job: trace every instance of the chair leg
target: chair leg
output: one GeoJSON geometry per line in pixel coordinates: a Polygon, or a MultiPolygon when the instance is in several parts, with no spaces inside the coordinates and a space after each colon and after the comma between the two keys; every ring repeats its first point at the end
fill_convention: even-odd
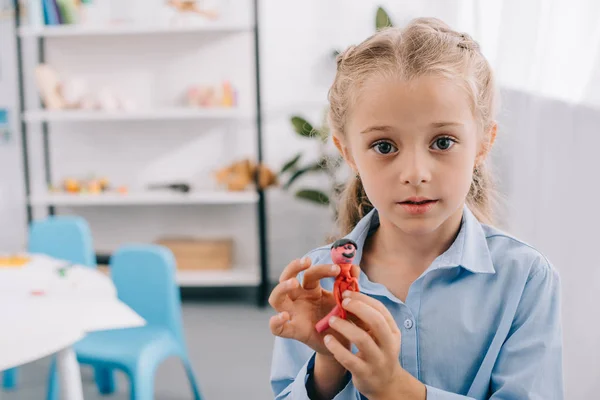
{"type": "Polygon", "coordinates": [[[202,400],[202,397],[200,391],[193,369],[189,360],[189,359],[186,358],[182,360],[187,374],[194,397],[195,400],[202,400]]]}
{"type": "Polygon", "coordinates": [[[100,394],[105,395],[115,393],[116,387],[114,372],[111,368],[95,366],[94,371],[95,381],[97,385],[100,394]]]}
{"type": "Polygon", "coordinates": [[[130,389],[131,391],[130,400],[150,400],[154,399],[154,380],[155,366],[149,365],[141,365],[136,367],[136,369],[128,374],[130,377],[130,389]]]}
{"type": "Polygon", "coordinates": [[[57,368],[56,356],[53,356],[51,362],[49,370],[48,381],[47,400],[60,400],[60,393],[59,378],[57,368]]]}
{"type": "Polygon", "coordinates": [[[3,388],[7,390],[11,390],[16,388],[17,384],[18,376],[18,369],[16,368],[11,368],[4,371],[3,372],[3,388]]]}

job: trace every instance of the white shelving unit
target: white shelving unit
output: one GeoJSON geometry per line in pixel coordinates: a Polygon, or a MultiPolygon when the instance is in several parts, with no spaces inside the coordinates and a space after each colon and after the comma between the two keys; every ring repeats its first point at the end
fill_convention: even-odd
{"type": "Polygon", "coordinates": [[[120,194],[116,193],[104,194],[77,194],[49,193],[43,196],[30,196],[29,201],[31,205],[40,206],[104,206],[127,205],[133,206],[140,205],[151,205],[208,204],[232,205],[239,204],[254,204],[258,202],[259,198],[256,192],[245,191],[241,192],[211,191],[199,191],[187,193],[176,193],[154,192],[150,191],[148,192],[143,192],[120,194]]]}
{"type": "Polygon", "coordinates": [[[226,287],[255,286],[260,284],[260,278],[256,273],[257,266],[236,266],[230,271],[177,271],[177,281],[180,287],[226,287]]]}
{"type": "Polygon", "coordinates": [[[38,122],[75,122],[80,121],[84,122],[119,121],[145,121],[192,120],[228,120],[249,119],[251,116],[244,116],[238,109],[197,109],[180,107],[182,108],[167,108],[147,109],[127,111],[73,111],[69,110],[65,111],[36,110],[26,111],[24,114],[24,120],[29,123],[38,122]]]}
{"type": "Polygon", "coordinates": [[[27,109],[24,100],[21,105],[23,152],[27,196],[28,200],[28,221],[32,220],[32,207],[47,207],[49,214],[55,214],[55,207],[98,207],[171,205],[224,206],[255,205],[257,214],[259,258],[259,265],[246,265],[244,260],[235,260],[232,270],[177,271],[177,282],[182,287],[209,287],[258,286],[258,304],[265,306],[268,293],[268,272],[266,248],[266,217],[264,192],[258,188],[251,191],[236,192],[216,190],[201,190],[184,193],[157,191],[143,191],[124,193],[72,194],[49,192],[44,194],[32,193],[29,173],[27,139],[28,127],[34,124],[41,124],[43,137],[46,184],[51,185],[49,139],[50,123],[93,123],[131,121],[141,122],[166,121],[209,121],[215,123],[231,121],[249,120],[256,123],[258,151],[257,161],[262,162],[262,138],[258,41],[258,0],[252,0],[254,16],[252,24],[220,22],[207,22],[201,25],[189,26],[145,26],[136,25],[90,26],[65,25],[36,28],[21,26],[18,11],[16,17],[17,48],[19,67],[19,87],[21,98],[25,98],[25,87],[32,87],[34,76],[23,74],[24,66],[22,41],[35,39],[38,47],[38,63],[45,62],[46,39],[59,40],[75,40],[81,43],[101,37],[113,38],[124,37],[171,37],[175,35],[199,35],[204,39],[245,32],[253,34],[256,93],[256,114],[243,113],[238,108],[208,108],[204,109],[181,107],[136,109],[129,111],[99,111],[27,109]]]}
{"type": "Polygon", "coordinates": [[[32,37],[37,38],[43,37],[47,38],[60,37],[110,36],[143,35],[160,35],[212,33],[234,33],[248,31],[253,29],[252,25],[219,23],[207,23],[206,25],[192,26],[164,26],[160,27],[150,26],[138,26],[116,25],[110,27],[100,26],[93,27],[69,26],[50,26],[39,28],[21,27],[19,30],[19,35],[24,38],[32,37]]]}

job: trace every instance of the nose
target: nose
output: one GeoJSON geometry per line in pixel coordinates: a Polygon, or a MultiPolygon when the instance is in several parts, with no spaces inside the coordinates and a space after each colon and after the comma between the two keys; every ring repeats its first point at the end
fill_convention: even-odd
{"type": "Polygon", "coordinates": [[[431,180],[431,167],[429,164],[428,155],[417,151],[407,151],[398,158],[400,161],[400,179],[403,184],[418,186],[431,180]]]}

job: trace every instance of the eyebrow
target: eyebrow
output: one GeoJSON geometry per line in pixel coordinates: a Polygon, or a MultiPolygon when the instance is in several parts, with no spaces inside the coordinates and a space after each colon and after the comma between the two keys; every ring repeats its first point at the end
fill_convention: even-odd
{"type": "Polygon", "coordinates": [[[464,124],[456,122],[435,122],[431,124],[432,127],[437,128],[451,126],[463,126],[464,124]]]}
{"type": "Polygon", "coordinates": [[[365,129],[360,132],[362,134],[379,131],[386,132],[393,130],[394,129],[390,126],[382,125],[384,126],[372,126],[365,129]]]}
{"type": "MultiPolygon", "coordinates": [[[[392,126],[385,125],[377,125],[375,126],[368,127],[360,132],[362,134],[373,132],[388,132],[393,130],[392,126]]],[[[453,122],[447,121],[449,122],[433,122],[430,127],[436,128],[440,128],[444,127],[455,126],[460,127],[465,125],[458,122],[453,122]]]]}

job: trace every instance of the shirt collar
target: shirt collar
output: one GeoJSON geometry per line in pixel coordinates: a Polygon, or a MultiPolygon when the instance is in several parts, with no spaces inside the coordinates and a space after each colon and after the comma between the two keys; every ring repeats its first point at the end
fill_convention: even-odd
{"type": "MultiPolygon", "coordinates": [[[[463,208],[463,217],[461,221],[461,226],[458,235],[450,247],[442,254],[436,258],[432,264],[423,274],[436,269],[444,268],[461,267],[473,273],[485,273],[494,274],[495,272],[485,233],[481,224],[473,214],[466,204],[463,208]]],[[[367,235],[379,226],[379,215],[377,210],[373,209],[368,214],[363,217],[352,231],[346,237],[355,241],[358,245],[355,261],[358,264],[362,258],[362,252],[367,235]]]]}

